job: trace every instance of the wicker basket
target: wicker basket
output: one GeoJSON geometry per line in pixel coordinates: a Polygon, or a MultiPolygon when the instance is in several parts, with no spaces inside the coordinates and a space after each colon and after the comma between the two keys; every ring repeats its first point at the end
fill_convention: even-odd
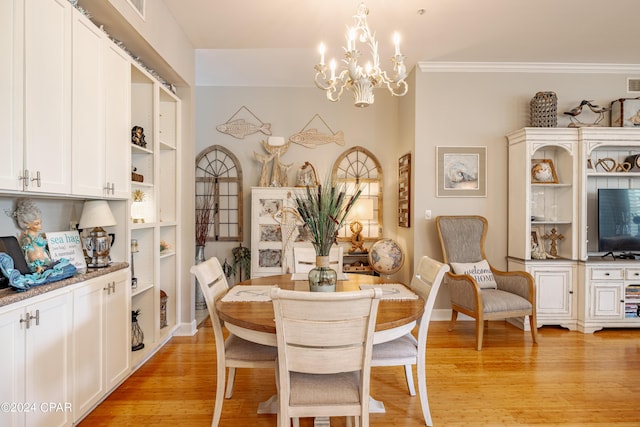
{"type": "Polygon", "coordinates": [[[131,176],[132,181],[139,182],[143,182],[144,180],[144,179],[143,175],[133,172],[132,171],[131,176]]]}
{"type": "Polygon", "coordinates": [[[557,127],[557,95],[553,92],[538,92],[532,99],[530,103],[530,127],[557,127]]]}

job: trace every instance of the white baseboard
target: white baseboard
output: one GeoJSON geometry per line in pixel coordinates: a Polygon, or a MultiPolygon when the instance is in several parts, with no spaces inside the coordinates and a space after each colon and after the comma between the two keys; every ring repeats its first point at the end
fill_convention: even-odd
{"type": "Polygon", "coordinates": [[[175,332],[174,333],[175,336],[192,336],[196,334],[197,332],[197,323],[195,319],[192,322],[188,323],[183,323],[179,324],[175,332]]]}

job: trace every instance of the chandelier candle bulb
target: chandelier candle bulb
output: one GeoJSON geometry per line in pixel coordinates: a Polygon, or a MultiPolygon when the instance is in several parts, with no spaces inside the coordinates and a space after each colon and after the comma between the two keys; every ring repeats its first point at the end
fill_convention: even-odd
{"type": "Polygon", "coordinates": [[[400,50],[400,45],[399,47],[400,41],[400,36],[398,32],[395,32],[394,35],[395,54],[395,56],[397,56],[401,55],[400,50]]]}

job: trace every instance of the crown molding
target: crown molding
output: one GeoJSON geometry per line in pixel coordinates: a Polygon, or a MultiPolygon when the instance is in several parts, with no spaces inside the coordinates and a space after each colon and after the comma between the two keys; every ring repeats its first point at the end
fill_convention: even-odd
{"type": "Polygon", "coordinates": [[[633,73],[640,74],[640,64],[608,64],[586,63],[541,63],[519,62],[431,62],[423,61],[416,64],[420,71],[425,73],[446,72],[471,72],[478,73],[483,72],[538,73],[607,74],[626,74],[633,73]]]}

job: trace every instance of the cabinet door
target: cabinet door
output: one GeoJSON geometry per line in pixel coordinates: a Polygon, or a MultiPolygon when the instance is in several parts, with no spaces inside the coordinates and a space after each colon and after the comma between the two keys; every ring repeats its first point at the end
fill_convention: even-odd
{"type": "Polygon", "coordinates": [[[22,44],[23,40],[21,34],[22,24],[23,0],[5,0],[0,2],[0,93],[4,94],[0,98],[0,140],[3,141],[2,148],[3,153],[0,157],[0,188],[14,191],[22,189],[22,182],[17,178],[22,175],[23,157],[22,118],[22,94],[23,80],[22,59],[23,53],[22,44]]]}
{"type": "Polygon", "coordinates": [[[105,353],[106,387],[108,391],[118,384],[129,372],[129,358],[131,350],[130,331],[130,322],[131,314],[129,293],[130,285],[128,270],[111,274],[109,281],[111,288],[107,293],[105,309],[105,353]]]}
{"type": "Polygon", "coordinates": [[[44,426],[51,427],[71,425],[72,419],[72,412],[70,388],[71,378],[71,366],[70,362],[72,325],[72,300],[71,293],[66,293],[26,307],[26,311],[33,319],[30,326],[26,331],[26,366],[25,385],[26,391],[25,402],[34,402],[38,405],[37,410],[26,414],[26,426],[44,426]],[[49,404],[56,405],[52,408],[49,404]]]}
{"type": "Polygon", "coordinates": [[[74,291],[73,300],[74,311],[73,328],[73,398],[74,416],[79,417],[86,413],[106,392],[103,376],[104,358],[103,360],[104,348],[103,330],[104,326],[104,303],[107,292],[107,281],[102,277],[86,281],[86,285],[74,291]]]}
{"type": "Polygon", "coordinates": [[[593,319],[622,319],[624,311],[624,303],[622,293],[623,283],[613,282],[615,283],[597,282],[592,282],[591,287],[591,315],[593,319]]]}
{"type": "Polygon", "coordinates": [[[104,194],[108,197],[123,198],[130,198],[131,163],[130,152],[130,65],[125,53],[111,42],[107,42],[107,46],[104,53],[105,121],[105,172],[106,186],[109,190],[104,194]]]}
{"type": "Polygon", "coordinates": [[[551,315],[555,318],[570,318],[572,314],[573,291],[572,286],[572,272],[570,268],[566,269],[558,269],[548,268],[540,270],[536,269],[532,270],[537,288],[537,315],[543,317],[546,315],[551,315]]]}
{"type": "Polygon", "coordinates": [[[287,273],[293,273],[293,245],[299,235],[298,230],[299,223],[294,212],[293,189],[284,187],[280,188],[252,188],[252,237],[251,276],[256,277],[287,273]]]}
{"type": "MultiPolygon", "coordinates": [[[[2,343],[3,359],[0,367],[0,402],[25,402],[24,376],[25,374],[25,335],[26,325],[20,320],[24,319],[24,308],[19,308],[0,315],[0,342],[2,343]]],[[[9,427],[20,426],[24,425],[24,413],[18,412],[9,412],[4,410],[0,412],[0,425],[9,427]]]]}
{"type": "Polygon", "coordinates": [[[72,192],[77,195],[101,197],[105,186],[105,168],[104,157],[105,143],[104,120],[104,101],[102,81],[103,71],[103,63],[104,35],[92,22],[80,13],[74,10],[72,32],[72,71],[73,75],[72,90],[72,192]]]}
{"type": "Polygon", "coordinates": [[[24,169],[28,170],[30,180],[24,183],[25,190],[37,192],[69,193],[71,189],[70,98],[71,72],[70,68],[71,32],[71,6],[68,0],[25,1],[24,58],[24,169]]]}

